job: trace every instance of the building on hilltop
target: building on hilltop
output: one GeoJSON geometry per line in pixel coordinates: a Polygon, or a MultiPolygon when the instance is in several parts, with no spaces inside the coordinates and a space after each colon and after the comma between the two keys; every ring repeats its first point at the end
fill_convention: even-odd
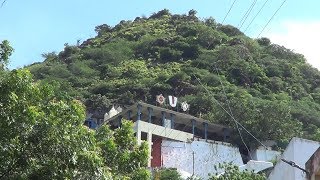
{"type": "Polygon", "coordinates": [[[224,173],[221,169],[215,170],[215,165],[222,163],[232,163],[240,167],[240,169],[246,169],[258,172],[267,168],[272,167],[272,163],[264,160],[276,158],[278,152],[269,150],[255,151],[255,159],[252,159],[248,162],[243,160],[238,147],[234,146],[228,142],[232,129],[225,126],[211,123],[206,120],[192,116],[188,114],[178,112],[164,108],[140,102],[139,102],[105,120],[105,123],[109,123],[111,127],[116,128],[121,126],[122,118],[134,121],[134,128],[138,144],[142,141],[147,141],[149,148],[149,167],[154,168],[159,168],[163,167],[172,168],[176,168],[185,174],[194,175],[207,179],[209,173],[224,173]],[[263,161],[260,161],[261,156],[263,161]]]}

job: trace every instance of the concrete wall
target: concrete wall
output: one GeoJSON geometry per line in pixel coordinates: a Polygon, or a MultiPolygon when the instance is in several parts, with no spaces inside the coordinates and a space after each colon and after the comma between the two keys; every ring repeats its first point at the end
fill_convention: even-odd
{"type": "MultiPolygon", "coordinates": [[[[191,174],[193,173],[193,151],[194,153],[194,172],[196,176],[202,177],[207,180],[208,176],[208,173],[216,173],[214,166],[224,162],[231,162],[236,165],[240,166],[243,165],[242,159],[239,151],[237,147],[234,147],[227,143],[223,143],[219,142],[215,143],[209,143],[202,141],[194,141],[189,143],[179,142],[168,140],[163,140],[161,150],[163,166],[166,167],[174,167],[180,170],[185,171],[191,174]]],[[[221,170],[218,172],[222,172],[221,170]]]]}
{"type": "MultiPolygon", "coordinates": [[[[282,155],[281,158],[294,162],[301,167],[304,168],[304,166],[307,161],[318,148],[319,148],[320,144],[319,142],[298,138],[293,138],[282,155]]],[[[268,179],[273,180],[305,180],[306,176],[306,174],[302,172],[302,171],[287,164],[281,161],[278,161],[278,162],[269,176],[268,179]]]]}
{"type": "Polygon", "coordinates": [[[320,180],[320,149],[319,147],[316,151],[306,163],[305,166],[306,170],[309,172],[309,176],[308,179],[313,180],[320,180]]]}
{"type": "MultiPolygon", "coordinates": [[[[150,132],[153,134],[151,135],[156,135],[158,136],[185,142],[190,140],[193,139],[193,134],[177,130],[153,124],[139,120],[135,122],[134,127],[135,132],[139,133],[140,132],[146,132],[146,133],[150,132]]],[[[139,142],[139,139],[138,140],[139,142]]]]}
{"type": "Polygon", "coordinates": [[[270,161],[268,162],[273,161],[279,159],[281,155],[281,152],[270,150],[260,149],[258,149],[254,151],[251,153],[251,157],[252,155],[253,160],[260,161],[270,161]]]}

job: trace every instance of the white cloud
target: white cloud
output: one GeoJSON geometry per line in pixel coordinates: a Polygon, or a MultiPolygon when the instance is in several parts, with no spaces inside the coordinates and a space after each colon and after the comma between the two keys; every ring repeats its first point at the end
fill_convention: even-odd
{"type": "Polygon", "coordinates": [[[274,43],[285,46],[287,48],[294,50],[295,52],[303,54],[309,63],[320,70],[320,21],[306,22],[297,22],[292,21],[283,23],[280,27],[274,27],[264,36],[269,38],[274,43]]]}

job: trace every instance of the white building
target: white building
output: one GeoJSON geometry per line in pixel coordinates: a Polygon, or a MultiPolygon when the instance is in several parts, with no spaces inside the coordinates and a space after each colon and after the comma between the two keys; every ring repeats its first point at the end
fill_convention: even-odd
{"type": "Polygon", "coordinates": [[[231,145],[228,141],[231,129],[221,125],[211,123],[201,118],[198,118],[187,114],[140,102],[139,102],[107,120],[110,125],[114,127],[120,126],[122,118],[128,119],[135,122],[135,130],[137,139],[139,144],[143,140],[148,141],[150,152],[149,166],[152,168],[167,167],[177,168],[178,171],[184,174],[195,175],[207,179],[210,172],[212,174],[224,172],[220,169],[215,170],[214,166],[220,163],[232,163],[238,166],[243,170],[246,169],[257,172],[272,167],[272,163],[267,161],[274,159],[279,153],[269,150],[258,150],[252,153],[256,157],[245,165],[238,147],[231,145]]]}

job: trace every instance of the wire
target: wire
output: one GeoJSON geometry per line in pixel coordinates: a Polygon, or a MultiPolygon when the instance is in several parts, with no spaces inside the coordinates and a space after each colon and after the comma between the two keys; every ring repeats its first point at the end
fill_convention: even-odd
{"type": "Polygon", "coordinates": [[[275,12],[264,27],[263,28],[257,37],[258,39],[262,33],[272,20],[274,17],[278,12],[287,0],[284,0],[280,6],[275,12]]]}
{"type": "Polygon", "coordinates": [[[3,0],[3,2],[1,4],[0,8],[2,8],[4,4],[5,4],[7,0],[3,0]]]}
{"type": "Polygon", "coordinates": [[[234,0],[232,4],[224,18],[221,24],[223,24],[225,21],[227,17],[232,9],[234,5],[237,0],[234,0]]]}
{"type": "Polygon", "coordinates": [[[269,0],[266,0],[262,6],[253,18],[250,22],[249,24],[244,31],[245,33],[247,31],[249,27],[253,22],[262,10],[265,6],[269,0]]]}
{"type": "MultiPolygon", "coordinates": [[[[231,116],[232,114],[232,116],[234,120],[234,116],[231,109],[229,100],[228,100],[225,90],[224,86],[220,78],[219,79],[220,83],[222,87],[223,92],[227,103],[227,105],[229,109],[231,116]]],[[[242,142],[247,150],[251,160],[252,158],[252,157],[250,153],[249,153],[250,151],[244,140],[240,130],[239,127],[239,125],[235,122],[234,122],[236,126],[238,132],[240,136],[242,142]]],[[[217,73],[218,77],[219,75],[220,77],[218,69],[215,66],[215,69],[217,73]]]]}
{"type": "MultiPolygon", "coordinates": [[[[259,140],[251,133],[239,122],[223,107],[219,101],[214,98],[214,96],[212,96],[213,100],[229,115],[234,121],[235,122],[242,128],[251,136],[258,142],[263,146],[266,148],[268,148],[259,140]]],[[[198,81],[201,86],[206,90],[209,95],[211,95],[211,93],[201,82],[195,75],[196,74],[193,74],[198,81]]]]}
{"type": "Polygon", "coordinates": [[[251,5],[242,18],[238,26],[238,29],[242,29],[241,28],[250,14],[257,1],[258,0],[254,0],[252,4],[251,5]]]}

